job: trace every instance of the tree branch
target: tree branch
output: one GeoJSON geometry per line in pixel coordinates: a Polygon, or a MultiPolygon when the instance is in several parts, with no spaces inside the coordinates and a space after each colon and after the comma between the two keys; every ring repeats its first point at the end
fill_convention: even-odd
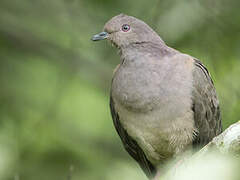
{"type": "Polygon", "coordinates": [[[240,171],[239,173],[240,165],[240,121],[234,124],[233,124],[222,133],[216,137],[199,151],[191,156],[186,156],[182,157],[180,161],[176,163],[172,163],[173,165],[166,166],[166,174],[157,179],[157,177],[154,179],[163,180],[240,180],[240,171]]]}
{"type": "Polygon", "coordinates": [[[219,151],[220,153],[225,154],[232,154],[236,156],[240,157],[240,121],[238,122],[233,124],[229,127],[226,130],[216,137],[199,151],[196,155],[198,156],[202,156],[207,153],[213,148],[219,151]]]}

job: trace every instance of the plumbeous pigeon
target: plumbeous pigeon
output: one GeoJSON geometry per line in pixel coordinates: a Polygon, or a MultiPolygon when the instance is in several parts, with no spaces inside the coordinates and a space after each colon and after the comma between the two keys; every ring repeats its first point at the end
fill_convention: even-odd
{"type": "Polygon", "coordinates": [[[219,104],[213,82],[207,69],[200,61],[195,58],[167,46],[157,33],[153,30],[144,22],[134,17],[121,14],[112,18],[105,24],[103,32],[93,36],[92,40],[96,41],[98,40],[107,39],[119,49],[121,62],[114,71],[112,82],[110,98],[110,107],[114,125],[119,135],[126,150],[139,164],[142,169],[149,178],[153,178],[156,175],[157,167],[170,158],[174,158],[179,154],[183,152],[189,147],[202,146],[209,142],[214,137],[222,132],[219,104]]]}

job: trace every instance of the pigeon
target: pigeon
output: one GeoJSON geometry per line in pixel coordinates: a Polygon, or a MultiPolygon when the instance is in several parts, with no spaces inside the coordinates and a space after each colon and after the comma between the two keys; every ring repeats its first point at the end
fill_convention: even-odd
{"type": "Polygon", "coordinates": [[[180,52],[166,45],[160,36],[149,26],[144,22],[134,17],[123,14],[120,14],[110,19],[105,25],[102,32],[93,36],[91,40],[96,41],[106,39],[112,43],[119,51],[120,59],[120,63],[114,71],[111,85],[110,100],[110,108],[113,121],[116,130],[126,150],[136,161],[149,179],[155,178],[159,171],[159,167],[169,160],[177,157],[189,149],[199,148],[205,145],[215,137],[222,132],[222,127],[219,102],[213,82],[207,68],[197,59],[189,55],[180,52]]]}

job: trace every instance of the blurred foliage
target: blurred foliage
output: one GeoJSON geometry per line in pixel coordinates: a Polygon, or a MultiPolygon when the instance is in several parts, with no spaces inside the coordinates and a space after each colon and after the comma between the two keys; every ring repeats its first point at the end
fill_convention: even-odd
{"type": "Polygon", "coordinates": [[[139,18],[145,21],[155,29],[170,46],[199,58],[207,66],[213,77],[221,103],[223,122],[225,128],[234,122],[240,119],[240,58],[240,15],[239,11],[240,1],[236,0],[227,1],[221,0],[181,0],[154,0],[150,1],[138,0],[53,0],[49,1],[45,0],[34,1],[26,0],[0,0],[0,146],[0,180],[10,179],[39,180],[45,179],[68,180],[86,179],[93,180],[142,179],[146,179],[136,164],[125,152],[115,131],[112,124],[108,104],[108,95],[112,71],[119,62],[119,58],[114,49],[105,42],[94,43],[90,41],[92,35],[101,31],[105,22],[113,16],[122,12],[139,18]]]}

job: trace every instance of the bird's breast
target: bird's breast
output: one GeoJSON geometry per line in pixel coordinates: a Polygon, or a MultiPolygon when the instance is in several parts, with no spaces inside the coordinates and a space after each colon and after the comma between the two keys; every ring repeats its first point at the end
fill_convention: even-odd
{"type": "Polygon", "coordinates": [[[154,70],[149,67],[147,68],[136,68],[129,66],[131,67],[120,67],[120,68],[116,73],[112,83],[112,93],[116,100],[120,103],[125,107],[133,111],[139,111],[143,112],[147,111],[152,110],[156,107],[160,99],[159,100],[159,95],[160,87],[158,75],[154,70]]]}
{"type": "Polygon", "coordinates": [[[169,109],[176,114],[184,108],[188,108],[192,106],[191,98],[192,94],[192,62],[188,60],[182,60],[181,57],[174,57],[163,59],[154,59],[144,57],[146,58],[140,58],[134,61],[127,61],[120,66],[116,72],[113,79],[112,84],[112,95],[116,101],[122,105],[126,108],[133,111],[140,112],[144,112],[151,111],[155,109],[169,109]]]}

